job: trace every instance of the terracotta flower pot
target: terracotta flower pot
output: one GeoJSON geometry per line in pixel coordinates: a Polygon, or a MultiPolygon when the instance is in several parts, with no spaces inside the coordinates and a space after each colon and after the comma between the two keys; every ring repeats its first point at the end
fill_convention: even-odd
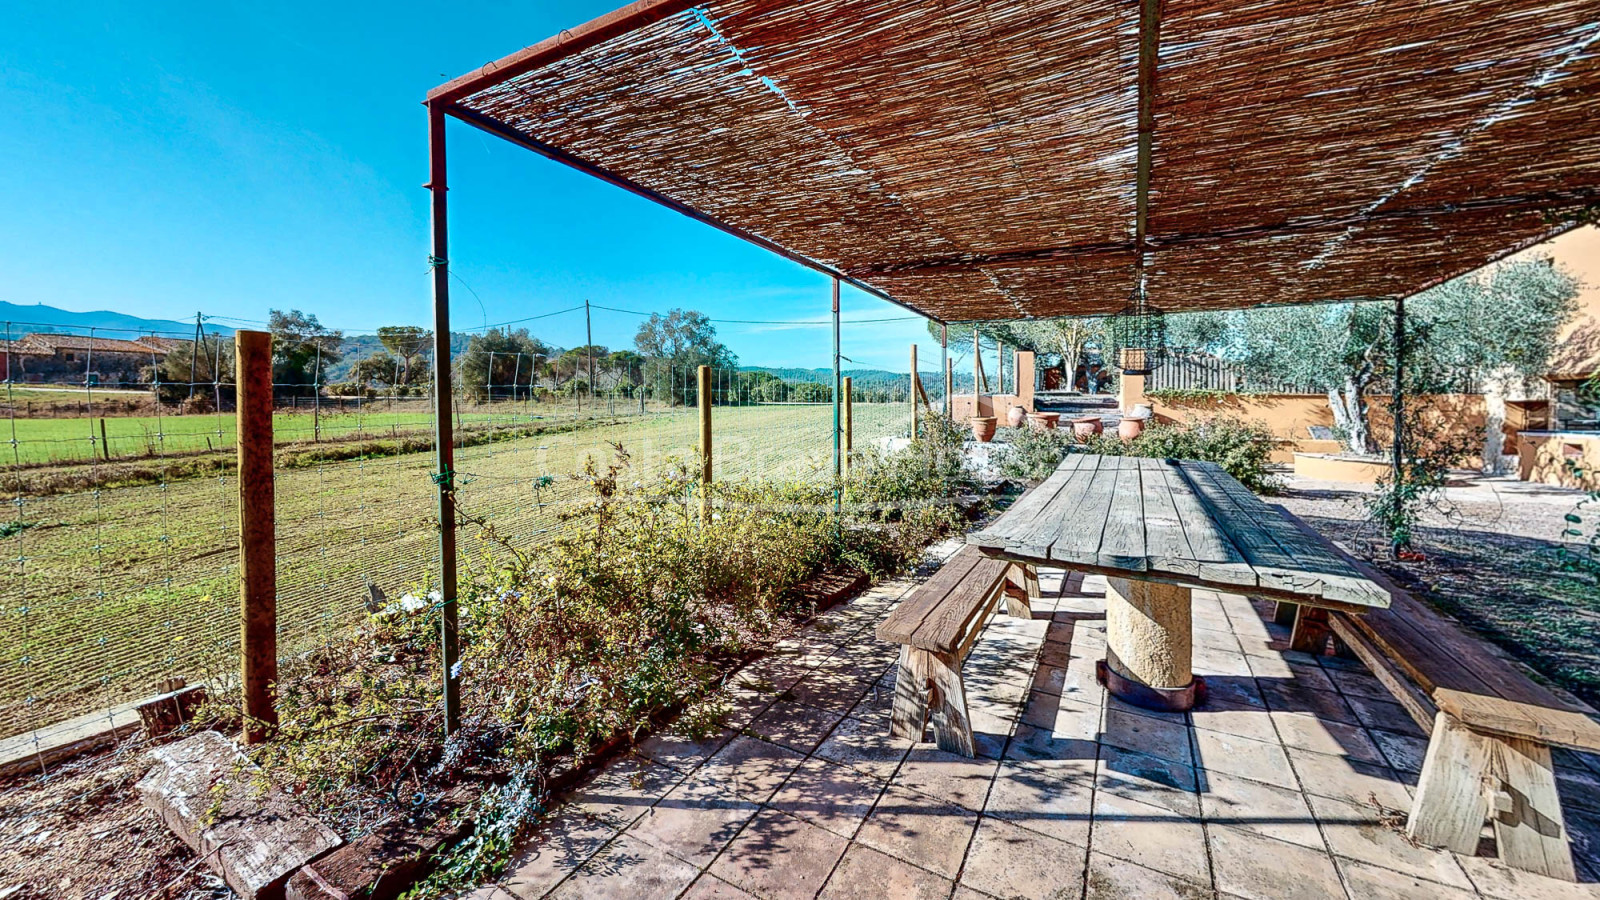
{"type": "Polygon", "coordinates": [[[968,419],[975,439],[985,443],[992,441],[996,433],[998,423],[995,417],[975,417],[968,419]]]}
{"type": "Polygon", "coordinates": [[[1008,427],[1015,428],[1021,427],[1026,419],[1027,414],[1027,410],[1020,406],[1014,405],[1008,410],[1007,417],[1007,421],[1008,427]]]}
{"type": "Polygon", "coordinates": [[[1060,414],[1046,412],[1042,413],[1029,413],[1028,419],[1032,428],[1037,431],[1055,430],[1058,426],[1060,414]]]}
{"type": "Polygon", "coordinates": [[[1100,418],[1096,416],[1087,416],[1072,419],[1074,437],[1080,440],[1086,440],[1102,433],[1103,429],[1103,424],[1100,418]]]}
{"type": "Polygon", "coordinates": [[[1118,436],[1125,441],[1131,441],[1138,438],[1145,430],[1146,420],[1142,418],[1123,418],[1118,425],[1118,436]]]}

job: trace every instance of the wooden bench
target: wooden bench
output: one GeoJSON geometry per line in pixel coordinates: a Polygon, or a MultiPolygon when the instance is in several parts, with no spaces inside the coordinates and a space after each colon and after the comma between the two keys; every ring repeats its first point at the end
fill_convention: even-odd
{"type": "Polygon", "coordinates": [[[1321,653],[1330,635],[1366,665],[1431,738],[1407,825],[1408,834],[1418,841],[1470,856],[1476,852],[1485,821],[1491,820],[1501,860],[1510,866],[1569,881],[1577,879],[1552,766],[1552,747],[1600,752],[1600,726],[1582,708],[1534,681],[1487,644],[1405,592],[1383,574],[1350,557],[1367,576],[1392,593],[1392,606],[1358,615],[1301,608],[1279,611],[1278,621],[1293,617],[1292,647],[1321,653]]]}
{"type": "Polygon", "coordinates": [[[971,758],[976,752],[961,673],[962,664],[979,632],[1002,597],[1006,598],[1009,616],[1031,617],[1031,600],[1039,596],[1037,572],[1033,568],[985,555],[979,548],[968,545],[952,556],[929,580],[914,590],[876,629],[878,639],[901,645],[892,712],[891,735],[916,741],[923,741],[930,719],[938,748],[971,758]]]}

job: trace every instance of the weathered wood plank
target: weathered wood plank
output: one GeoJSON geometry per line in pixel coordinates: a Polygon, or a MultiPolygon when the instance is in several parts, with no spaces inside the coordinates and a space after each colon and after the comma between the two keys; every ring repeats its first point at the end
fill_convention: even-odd
{"type": "Polygon", "coordinates": [[[1441,711],[1434,725],[1416,795],[1407,822],[1408,835],[1419,842],[1468,855],[1475,853],[1479,836],[1488,812],[1488,802],[1485,794],[1493,750],[1491,740],[1472,731],[1441,711]]]}
{"type": "Polygon", "coordinates": [[[1041,533],[1041,518],[1072,479],[1081,460],[1093,457],[1083,454],[1072,454],[1065,458],[1060,467],[1044,481],[1031,489],[987,528],[967,535],[967,543],[981,547],[1006,550],[1026,555],[1047,558],[1049,542],[1040,543],[1035,537],[1041,533]]]}
{"type": "Polygon", "coordinates": [[[973,620],[999,600],[997,591],[1011,563],[1003,559],[982,557],[955,589],[949,591],[906,642],[920,648],[941,653],[953,653],[973,628],[973,620]]]}
{"type": "Polygon", "coordinates": [[[944,597],[956,589],[976,564],[985,558],[979,549],[963,548],[947,560],[933,576],[898,604],[877,627],[876,634],[880,640],[892,643],[907,643],[944,597]]]}
{"type": "Polygon", "coordinates": [[[1148,569],[1199,577],[1200,566],[1189,543],[1166,481],[1167,464],[1158,459],[1143,458],[1139,459],[1145,530],[1145,540],[1148,569]]]}
{"type": "Polygon", "coordinates": [[[1213,519],[1243,555],[1245,562],[1254,569],[1260,583],[1293,593],[1315,598],[1323,596],[1323,581],[1319,574],[1297,568],[1293,557],[1243,507],[1239,498],[1229,493],[1224,485],[1207,466],[1190,461],[1180,463],[1180,469],[1213,519]]]}
{"type": "MultiPolygon", "coordinates": [[[[1069,565],[1076,563],[1098,564],[1098,551],[1112,502],[1116,476],[1121,464],[1121,457],[1098,457],[1097,467],[1085,477],[1076,478],[1051,508],[1056,522],[1056,533],[1050,544],[1049,559],[1069,565]]],[[[1080,464],[1079,473],[1086,471],[1086,465],[1080,464]]]]}
{"type": "Polygon", "coordinates": [[[1163,463],[1163,473],[1168,490],[1201,579],[1222,584],[1254,588],[1258,583],[1256,572],[1246,563],[1243,555],[1204,506],[1178,467],[1163,463]]]}
{"type": "Polygon", "coordinates": [[[1511,701],[1501,698],[1441,688],[1434,693],[1433,699],[1437,706],[1475,730],[1519,738],[1532,739],[1547,744],[1600,753],[1600,725],[1582,713],[1511,701]]]}
{"type": "Polygon", "coordinates": [[[1111,502],[1108,508],[1097,554],[1098,564],[1105,567],[1113,567],[1132,573],[1145,572],[1148,568],[1148,558],[1145,539],[1146,523],[1142,485],[1142,460],[1131,457],[1119,459],[1119,467],[1112,482],[1111,502]]]}

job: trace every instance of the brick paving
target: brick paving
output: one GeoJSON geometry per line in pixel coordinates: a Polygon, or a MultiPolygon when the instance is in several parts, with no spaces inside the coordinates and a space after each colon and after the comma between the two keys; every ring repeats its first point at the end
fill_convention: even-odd
{"type": "Polygon", "coordinates": [[[742,672],[727,692],[732,711],[721,734],[698,741],[666,734],[650,738],[559,807],[505,877],[470,894],[476,900],[555,898],[1149,898],[1488,898],[1514,900],[1600,896],[1600,758],[1557,751],[1562,789],[1583,883],[1574,885],[1511,870],[1486,857],[1465,857],[1409,844],[1400,829],[1426,745],[1421,732],[1358,662],[1285,652],[1286,631],[1270,622],[1270,607],[1240,596],[1195,591],[1195,669],[1209,679],[1210,700],[1191,714],[1150,713],[1109,698],[1094,680],[1094,662],[1104,656],[1103,579],[1042,571],[1045,596],[1028,622],[997,615],[988,625],[964,667],[980,757],[970,760],[887,736],[897,648],[877,642],[871,630],[917,580],[888,581],[823,616],[805,634],[742,672]]]}

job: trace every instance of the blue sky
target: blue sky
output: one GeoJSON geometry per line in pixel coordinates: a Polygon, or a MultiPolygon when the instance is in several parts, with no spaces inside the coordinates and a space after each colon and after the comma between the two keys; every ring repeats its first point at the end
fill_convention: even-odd
{"type": "MultiPolygon", "coordinates": [[[[543,3],[21,3],[9,7],[0,52],[0,242],[7,275],[0,299],[80,310],[111,309],[151,318],[190,318],[196,312],[262,321],[270,308],[300,308],[348,331],[432,320],[427,272],[426,119],[420,102],[428,88],[606,11],[622,0],[563,0],[543,3]]],[[[561,310],[583,302],[636,310],[698,309],[720,319],[827,319],[830,287],[824,277],[451,120],[450,175],[453,327],[465,329],[561,310]]],[[[723,324],[718,332],[745,364],[828,365],[829,329],[723,324]]],[[[860,365],[905,370],[908,344],[920,340],[925,360],[934,349],[921,319],[846,327],[843,353],[860,365]]],[[[581,314],[530,322],[536,334],[564,347],[584,343],[581,314]]],[[[595,342],[629,346],[639,318],[597,311],[595,342]]],[[[844,318],[903,317],[905,311],[845,287],[844,318]]]]}

